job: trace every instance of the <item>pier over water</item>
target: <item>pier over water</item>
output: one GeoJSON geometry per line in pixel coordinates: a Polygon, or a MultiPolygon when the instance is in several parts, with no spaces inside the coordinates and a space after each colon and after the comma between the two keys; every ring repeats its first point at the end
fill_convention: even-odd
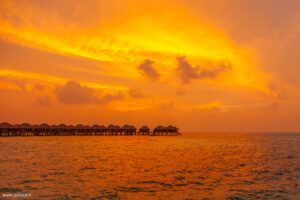
{"type": "Polygon", "coordinates": [[[179,136],[182,134],[178,132],[178,128],[170,125],[166,127],[162,126],[158,126],[151,131],[149,127],[143,126],[138,129],[131,125],[125,125],[122,127],[112,124],[108,126],[94,124],[93,126],[79,124],[75,126],[62,124],[58,125],[49,125],[45,123],[38,125],[31,125],[27,123],[13,125],[5,122],[0,123],[0,137],[9,136],[132,136],[136,135],[151,136],[179,136]]]}

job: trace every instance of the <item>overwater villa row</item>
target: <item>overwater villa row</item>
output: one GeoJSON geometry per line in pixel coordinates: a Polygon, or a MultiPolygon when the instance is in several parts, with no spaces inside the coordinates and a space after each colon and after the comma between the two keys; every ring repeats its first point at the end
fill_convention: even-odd
{"type": "Polygon", "coordinates": [[[170,125],[169,127],[158,126],[151,131],[149,127],[143,126],[138,129],[131,125],[125,125],[121,127],[117,125],[110,125],[106,127],[103,125],[98,125],[96,124],[92,126],[85,125],[79,124],[75,126],[62,124],[58,125],[49,125],[45,123],[38,125],[31,125],[27,123],[11,125],[11,124],[4,122],[0,124],[0,136],[127,136],[138,135],[161,136],[177,136],[182,135],[178,132],[178,128],[170,125]]]}

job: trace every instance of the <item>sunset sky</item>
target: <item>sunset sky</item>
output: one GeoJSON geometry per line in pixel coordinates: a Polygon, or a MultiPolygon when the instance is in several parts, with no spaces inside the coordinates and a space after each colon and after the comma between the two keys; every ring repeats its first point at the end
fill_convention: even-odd
{"type": "Polygon", "coordinates": [[[27,122],[34,124],[45,122],[52,124],[120,124],[132,124],[138,127],[145,124],[152,128],[157,125],[176,125],[183,131],[300,131],[300,1],[296,0],[172,0],[153,0],[149,1],[127,0],[66,0],[62,1],[14,0],[0,0],[0,121],[15,123],[27,122]]]}

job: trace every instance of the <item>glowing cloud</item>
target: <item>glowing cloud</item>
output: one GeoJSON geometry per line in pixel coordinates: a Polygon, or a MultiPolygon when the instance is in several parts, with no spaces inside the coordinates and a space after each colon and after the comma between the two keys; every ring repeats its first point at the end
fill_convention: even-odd
{"type": "MultiPolygon", "coordinates": [[[[201,24],[193,19],[183,8],[178,5],[169,3],[164,9],[159,6],[159,1],[152,4],[142,4],[137,1],[126,6],[123,1],[102,2],[96,3],[92,1],[91,8],[85,5],[83,10],[80,2],[75,3],[71,13],[62,13],[64,9],[68,10],[68,5],[57,10],[50,8],[46,14],[41,8],[47,6],[49,2],[44,4],[37,2],[29,4],[16,1],[3,1],[0,6],[4,14],[0,16],[0,32],[2,40],[36,48],[60,54],[70,54],[98,60],[108,61],[116,63],[115,67],[107,67],[107,71],[119,76],[138,78],[139,74],[135,66],[139,65],[139,70],[154,81],[161,77],[171,77],[176,64],[176,57],[186,55],[192,65],[200,65],[203,60],[231,63],[232,71],[231,76],[218,82],[222,83],[251,88],[269,93],[267,77],[256,69],[250,62],[250,56],[246,49],[240,48],[228,40],[226,36],[217,30],[205,24],[201,24]],[[109,8],[109,3],[116,10],[122,6],[125,8],[119,14],[113,10],[108,15],[105,9],[109,8]],[[73,13],[82,13],[77,21],[72,21],[73,13]],[[43,24],[37,24],[30,12],[37,16],[43,24]],[[158,67],[156,71],[151,64],[155,62],[158,67]],[[104,13],[101,17],[95,13],[104,13]],[[99,18],[98,24],[93,18],[99,18]],[[156,13],[167,13],[161,16],[156,13]],[[66,31],[66,27],[70,27],[70,31],[66,31]],[[94,11],[90,13],[89,8],[94,11]],[[93,23],[87,24],[89,20],[93,23]]],[[[208,68],[199,73],[198,77],[209,77],[216,76],[226,68],[214,69],[208,68]]],[[[184,81],[188,81],[187,77],[194,78],[195,72],[184,71],[181,76],[186,76],[184,81]]]]}

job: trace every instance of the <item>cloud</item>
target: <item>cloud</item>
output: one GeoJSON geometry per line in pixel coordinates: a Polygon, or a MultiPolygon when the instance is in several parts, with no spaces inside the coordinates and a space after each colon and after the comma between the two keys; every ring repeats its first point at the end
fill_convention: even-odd
{"type": "Polygon", "coordinates": [[[74,81],[68,81],[65,85],[61,87],[57,87],[55,91],[57,96],[57,99],[62,102],[68,104],[83,104],[95,102],[97,99],[97,98],[94,93],[94,91],[93,89],[86,86],[82,86],[78,83],[74,81]]]}
{"type": "Polygon", "coordinates": [[[131,88],[128,93],[131,97],[136,98],[142,98],[146,97],[146,95],[142,93],[143,92],[137,89],[131,88]]]}
{"type": "Polygon", "coordinates": [[[144,75],[150,79],[154,81],[157,81],[160,77],[161,76],[152,65],[154,64],[154,61],[153,61],[146,59],[145,61],[138,66],[138,70],[144,75]]]}
{"type": "Polygon", "coordinates": [[[200,69],[200,66],[191,67],[193,66],[188,62],[184,56],[180,57],[177,57],[178,66],[176,70],[183,83],[187,84],[188,83],[193,79],[214,79],[218,77],[221,74],[229,70],[233,70],[230,64],[225,64],[224,62],[214,63],[208,62],[204,64],[203,65],[203,69],[200,69]]]}
{"type": "Polygon", "coordinates": [[[124,95],[119,91],[117,94],[107,94],[97,99],[96,103],[106,104],[112,101],[119,100],[123,99],[124,95]]]}
{"type": "Polygon", "coordinates": [[[123,96],[121,92],[117,94],[107,94],[100,97],[98,97],[95,93],[95,89],[90,88],[86,86],[82,86],[78,83],[74,81],[69,81],[63,86],[57,87],[55,90],[56,95],[58,100],[63,103],[68,104],[88,104],[92,103],[96,104],[100,103],[101,104],[105,104],[110,102],[114,100],[118,100],[123,98],[123,96]]]}

